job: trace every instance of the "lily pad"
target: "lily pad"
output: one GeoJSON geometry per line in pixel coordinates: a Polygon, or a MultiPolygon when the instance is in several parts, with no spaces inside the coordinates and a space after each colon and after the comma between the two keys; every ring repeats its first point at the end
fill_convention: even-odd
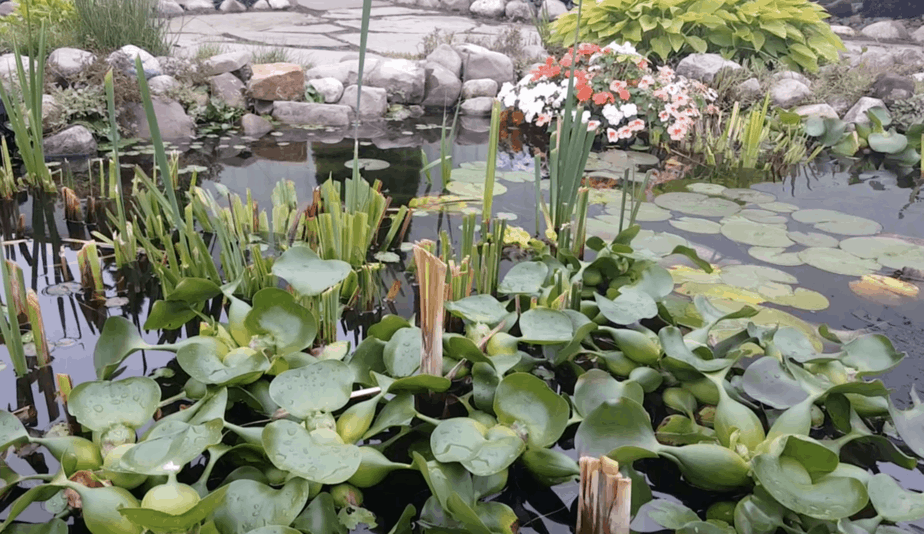
{"type": "Polygon", "coordinates": [[[84,382],[73,389],[67,403],[68,412],[75,417],[80,424],[94,431],[104,431],[117,425],[123,425],[132,429],[138,429],[147,423],[153,416],[161,400],[160,386],[153,379],[145,377],[133,377],[115,381],[104,381],[84,382]]]}
{"type": "Polygon", "coordinates": [[[789,238],[799,244],[809,247],[834,248],[838,246],[839,241],[831,236],[825,234],[810,232],[808,233],[792,231],[787,234],[789,238]]]}
{"type": "Polygon", "coordinates": [[[387,161],[370,158],[359,158],[349,160],[344,163],[344,166],[351,169],[358,164],[358,169],[362,170],[373,171],[385,169],[391,166],[387,161]]]}
{"type": "Polygon", "coordinates": [[[455,181],[479,184],[484,184],[486,177],[486,168],[475,169],[471,168],[460,168],[451,170],[450,181],[455,181]]]}
{"type": "Polygon", "coordinates": [[[374,254],[373,257],[377,260],[384,263],[396,263],[400,261],[400,257],[396,253],[388,251],[381,251],[374,254]]]}
{"type": "Polygon", "coordinates": [[[770,267],[751,265],[730,265],[722,269],[720,273],[720,278],[727,283],[733,285],[740,287],[748,287],[752,286],[754,281],[768,281],[789,284],[794,284],[798,283],[798,279],[791,274],[781,270],[770,267]]]}
{"type": "MultiPolygon", "coordinates": [[[[671,218],[671,212],[649,202],[642,202],[638,204],[638,211],[636,215],[636,221],[641,222],[658,222],[667,220],[671,218]]],[[[619,216],[622,210],[621,199],[619,201],[606,204],[604,209],[607,213],[619,216]]],[[[630,206],[627,201],[626,210],[626,220],[628,220],[628,216],[630,212],[630,206]]]]}
{"type": "Polygon", "coordinates": [[[694,182],[686,186],[686,189],[691,192],[708,195],[721,195],[723,191],[727,189],[727,187],[719,184],[700,182],[694,182]]]}
{"type": "Polygon", "coordinates": [[[878,271],[881,267],[876,261],[872,260],[859,258],[840,249],[824,248],[815,247],[806,249],[799,252],[799,257],[807,264],[830,273],[852,276],[861,276],[878,271]]]}
{"type": "Polygon", "coordinates": [[[752,189],[738,188],[728,188],[722,191],[721,195],[728,198],[741,201],[747,203],[759,204],[772,202],[776,201],[776,197],[772,194],[758,191],[752,189]]]}
{"type": "Polygon", "coordinates": [[[799,309],[809,311],[819,311],[827,309],[830,305],[829,300],[823,295],[815,291],[803,288],[795,288],[792,294],[774,297],[767,300],[776,304],[793,307],[799,309]]]}
{"type": "MultiPolygon", "coordinates": [[[[446,184],[446,190],[454,194],[462,197],[480,199],[484,197],[485,187],[484,183],[474,183],[458,181],[454,181],[446,184]]],[[[493,196],[499,196],[506,192],[507,188],[503,184],[495,182],[493,188],[493,196]]]]}
{"type": "Polygon", "coordinates": [[[338,484],[344,482],[354,475],[360,466],[362,456],[358,447],[351,444],[343,444],[336,432],[326,429],[320,429],[310,432],[301,425],[292,421],[280,420],[269,424],[263,429],[262,440],[268,458],[278,468],[290,472],[307,480],[324,484],[338,484]]]}
{"type": "Polygon", "coordinates": [[[781,248],[786,248],[794,244],[787,236],[787,231],[783,228],[747,221],[732,221],[722,225],[721,232],[724,236],[734,241],[754,246],[781,248]]]}
{"type": "Polygon", "coordinates": [[[856,237],[847,239],[841,242],[840,248],[858,257],[872,259],[886,267],[897,269],[908,267],[924,270],[924,247],[901,239],[877,236],[875,237],[856,237]]]}
{"type": "Polygon", "coordinates": [[[566,428],[570,413],[568,402],[549,388],[541,379],[529,373],[515,372],[503,378],[495,391],[493,407],[499,422],[514,428],[518,425],[525,426],[527,433],[527,443],[533,447],[549,447],[557,442],[566,428]]]}
{"type": "Polygon", "coordinates": [[[636,253],[651,257],[654,259],[666,256],[671,255],[677,247],[689,247],[690,243],[684,238],[678,235],[666,232],[653,232],[646,230],[641,230],[636,237],[632,241],[631,245],[636,253]]]}
{"type": "Polygon", "coordinates": [[[770,202],[766,203],[761,203],[760,206],[761,209],[772,211],[780,213],[789,213],[794,212],[799,210],[799,207],[793,204],[782,202],[770,202]]]}
{"type": "Polygon", "coordinates": [[[508,172],[499,173],[499,178],[505,181],[516,183],[530,183],[535,181],[535,176],[534,172],[524,171],[506,171],[508,172]]]}
{"type": "Polygon", "coordinates": [[[349,402],[354,374],[350,367],[338,360],[323,360],[312,364],[283,372],[274,378],[269,387],[269,394],[274,402],[296,417],[304,419],[316,412],[332,412],[341,408],[349,402]]]}
{"type": "Polygon", "coordinates": [[[768,247],[756,246],[748,249],[748,254],[756,259],[776,265],[785,266],[796,266],[804,264],[804,263],[797,252],[786,252],[786,248],[778,247],[768,247]]]}
{"type": "Polygon", "coordinates": [[[858,236],[865,235],[873,235],[879,233],[882,229],[880,224],[871,220],[833,210],[823,209],[807,209],[797,211],[792,214],[792,218],[797,221],[808,224],[813,224],[817,230],[838,234],[858,236]]]}
{"type": "Polygon", "coordinates": [[[680,230],[694,233],[705,234],[721,234],[721,225],[717,222],[706,219],[686,217],[682,217],[677,219],[668,221],[671,225],[680,230]]]}
{"type": "Polygon", "coordinates": [[[720,217],[735,214],[741,210],[741,206],[730,200],[703,195],[698,193],[673,192],[662,194],[655,198],[655,204],[663,208],[691,215],[706,217],[720,217]]]}
{"type": "Polygon", "coordinates": [[[770,211],[759,209],[744,209],[737,214],[751,221],[764,224],[785,224],[788,220],[787,218],[770,211]]]}
{"type": "Polygon", "coordinates": [[[893,306],[900,305],[909,299],[917,298],[921,289],[913,283],[882,275],[863,275],[860,279],[849,282],[849,287],[856,295],[880,304],[893,306]]]}
{"type": "Polygon", "coordinates": [[[352,269],[348,263],[338,260],[323,260],[310,247],[299,245],[288,248],[273,264],[272,269],[273,274],[284,279],[300,294],[306,296],[316,296],[346,279],[352,269]]]}

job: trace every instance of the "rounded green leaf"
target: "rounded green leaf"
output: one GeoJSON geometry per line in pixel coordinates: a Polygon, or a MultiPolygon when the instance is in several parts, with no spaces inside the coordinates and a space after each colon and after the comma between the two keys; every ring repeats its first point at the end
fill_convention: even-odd
{"type": "Polygon", "coordinates": [[[924,247],[901,239],[876,236],[877,237],[856,237],[847,239],[841,242],[840,248],[849,253],[861,258],[874,259],[884,266],[895,269],[901,269],[908,267],[924,270],[924,247]]]}
{"type": "Polygon", "coordinates": [[[302,296],[316,296],[346,279],[352,269],[349,263],[338,260],[323,260],[308,246],[297,245],[289,248],[273,263],[272,270],[273,274],[284,279],[302,296]]]}
{"type": "Polygon", "coordinates": [[[796,232],[794,231],[787,234],[789,238],[799,244],[809,247],[815,247],[834,248],[838,246],[839,241],[831,236],[824,234],[812,232],[796,232]]]}
{"type": "Polygon", "coordinates": [[[201,454],[209,447],[220,443],[224,426],[222,419],[214,419],[204,424],[194,425],[180,421],[173,421],[169,424],[159,426],[143,441],[136,444],[124,454],[113,469],[120,472],[152,475],[161,475],[178,472],[181,468],[201,454]]]}
{"type": "Polygon", "coordinates": [[[195,278],[190,277],[181,279],[174,289],[166,297],[165,301],[183,301],[191,304],[205,301],[221,294],[221,288],[210,280],[201,278],[195,278]]]}
{"type": "Polygon", "coordinates": [[[178,531],[187,531],[204,521],[216,508],[223,503],[227,492],[227,485],[213,491],[202,499],[192,508],[183,514],[175,515],[155,510],[143,508],[121,508],[117,511],[134,524],[155,532],[165,531],[169,532],[178,531]]]}
{"type": "Polygon", "coordinates": [[[354,475],[358,469],[362,458],[359,448],[355,445],[342,443],[336,433],[330,430],[320,429],[309,433],[302,425],[288,420],[281,420],[268,424],[263,431],[263,445],[271,462],[278,468],[292,473],[310,481],[326,484],[338,484],[344,482],[354,475]]]}
{"type": "Polygon", "coordinates": [[[772,211],[780,213],[790,213],[799,210],[798,206],[789,203],[781,202],[770,202],[768,203],[761,203],[760,206],[761,209],[772,211]]]}
{"type": "Polygon", "coordinates": [[[344,166],[351,169],[355,166],[359,169],[369,171],[374,171],[386,169],[390,166],[389,162],[383,160],[371,158],[359,158],[353,159],[344,162],[344,166]]]}
{"type": "Polygon", "coordinates": [[[677,219],[669,221],[672,226],[683,231],[702,234],[710,234],[715,235],[721,233],[721,225],[717,222],[706,219],[687,217],[681,217],[677,219]]]}
{"type": "Polygon", "coordinates": [[[398,330],[384,347],[383,360],[388,373],[393,377],[409,377],[420,367],[422,341],[421,330],[415,326],[398,330]]]}
{"type": "Polygon", "coordinates": [[[227,347],[215,338],[202,338],[200,342],[185,345],[177,353],[177,361],[182,369],[193,378],[205,384],[222,386],[229,385],[242,385],[254,382],[270,367],[269,361],[265,356],[250,349],[244,348],[235,349],[233,356],[226,358],[229,354],[227,347]]]}
{"type": "Polygon", "coordinates": [[[608,299],[598,294],[593,295],[602,315],[617,325],[630,325],[642,319],[652,318],[658,314],[657,304],[653,298],[643,291],[625,290],[613,300],[608,299]]]}
{"type": "Polygon", "coordinates": [[[808,224],[814,224],[817,230],[838,234],[859,236],[864,235],[873,235],[879,233],[882,229],[881,225],[871,220],[833,210],[823,209],[805,209],[792,213],[792,218],[797,221],[808,224]]]}
{"type": "Polygon", "coordinates": [[[665,209],[702,217],[719,217],[733,215],[741,210],[741,206],[730,200],[708,196],[700,193],[673,192],[660,195],[654,199],[655,204],[665,209]]]}
{"type": "Polygon", "coordinates": [[[663,456],[674,462],[678,467],[686,480],[691,484],[697,487],[712,491],[733,491],[748,486],[752,483],[749,473],[749,465],[737,453],[723,446],[709,443],[697,443],[680,447],[668,446],[663,446],[659,452],[663,456]]]}
{"type": "Polygon", "coordinates": [[[870,499],[879,515],[888,521],[896,522],[903,521],[915,521],[924,518],[924,494],[912,492],[903,489],[890,475],[879,473],[870,478],[868,488],[870,499]]]}
{"type": "Polygon", "coordinates": [[[894,128],[884,132],[878,132],[870,134],[868,138],[869,147],[877,152],[887,154],[897,154],[905,150],[908,145],[908,139],[906,136],[896,132],[894,128]]]}
{"type": "MultiPolygon", "coordinates": [[[[664,209],[650,202],[642,202],[637,204],[638,210],[636,214],[636,222],[655,222],[666,221],[670,219],[671,215],[670,211],[664,209]]],[[[609,203],[604,206],[605,212],[619,217],[622,212],[622,207],[621,198],[617,201],[609,203]]],[[[625,219],[628,222],[630,210],[627,206],[625,219]]]]}
{"type": "Polygon", "coordinates": [[[487,440],[484,437],[488,428],[473,419],[465,417],[458,417],[441,421],[430,435],[430,447],[435,459],[443,463],[456,462],[462,462],[476,457],[487,440]]]}
{"type": "Polygon", "coordinates": [[[860,276],[876,272],[881,268],[880,264],[873,260],[859,258],[840,249],[824,248],[807,248],[799,252],[800,258],[807,264],[830,273],[852,276],[860,276]]]}
{"type": "Polygon", "coordinates": [[[585,417],[607,400],[612,400],[622,397],[626,397],[641,404],[644,399],[644,392],[639,384],[633,381],[619,382],[608,373],[599,369],[591,369],[579,377],[575,385],[573,398],[575,407],[578,413],[585,417]]]}
{"type": "Polygon", "coordinates": [[[524,262],[516,264],[504,277],[498,287],[498,292],[505,294],[525,294],[529,295],[536,294],[540,291],[548,275],[549,269],[545,263],[535,261],[531,262],[524,262]]]}
{"type": "MultiPolygon", "coordinates": [[[[453,181],[446,184],[446,190],[453,194],[472,199],[483,199],[485,192],[485,187],[484,183],[476,183],[465,181],[453,181]]],[[[507,187],[499,183],[495,182],[493,186],[493,196],[497,196],[501,195],[507,191],[507,187]]]]}
{"type": "Polygon", "coordinates": [[[549,447],[557,441],[564,431],[570,415],[570,409],[567,401],[553,391],[539,378],[528,373],[516,372],[503,378],[495,391],[493,407],[500,423],[511,427],[518,423],[524,425],[528,431],[527,440],[530,446],[539,447],[549,447]]]}
{"type": "Polygon", "coordinates": [[[762,204],[776,201],[776,197],[772,194],[745,188],[728,188],[720,192],[722,196],[747,203],[762,204]]]}
{"type": "MultiPolygon", "coordinates": [[[[245,319],[245,326],[258,340],[258,346],[272,348],[276,355],[284,355],[300,351],[312,345],[318,332],[318,326],[311,311],[295,302],[294,297],[288,292],[275,288],[265,288],[254,294],[253,307],[248,313],[245,319]]],[[[252,341],[251,348],[257,348],[252,341]]]]}
{"type": "Polygon", "coordinates": [[[771,211],[760,209],[744,209],[737,215],[751,221],[763,224],[787,224],[788,219],[771,211]]]}
{"type": "Polygon", "coordinates": [[[17,444],[28,441],[29,435],[19,418],[11,413],[4,410],[0,412],[0,450],[6,450],[10,445],[17,444]]]}
{"type": "Polygon", "coordinates": [[[143,340],[134,324],[126,318],[119,316],[108,317],[105,323],[101,334],[94,349],[94,363],[98,379],[108,379],[116,370],[123,360],[135,351],[151,348],[151,346],[143,340]]]}
{"type": "Polygon", "coordinates": [[[117,425],[123,425],[137,430],[150,420],[159,406],[161,395],[160,387],[155,380],[145,377],[132,377],[112,382],[106,381],[85,382],[74,388],[69,398],[67,406],[69,413],[75,417],[80,424],[94,431],[102,431],[117,425]]]}
{"type": "Polygon", "coordinates": [[[799,381],[788,373],[777,359],[772,357],[762,357],[748,366],[742,378],[742,385],[745,391],[749,396],[758,401],[778,409],[784,409],[793,406],[806,399],[809,395],[802,388],[799,381]]]}
{"type": "Polygon", "coordinates": [[[274,378],[270,384],[269,393],[273,401],[294,416],[303,419],[317,412],[332,412],[345,406],[349,401],[353,380],[353,371],[345,364],[337,360],[323,360],[306,366],[284,372],[274,378]]]}
{"type": "Polygon", "coordinates": [[[783,266],[796,266],[804,264],[804,263],[797,252],[786,252],[786,248],[776,247],[764,247],[756,246],[748,249],[748,254],[757,259],[771,264],[783,266]]]}
{"type": "Polygon", "coordinates": [[[463,466],[475,476],[484,477],[492,476],[506,470],[520,455],[526,448],[525,438],[512,429],[502,425],[496,425],[488,430],[485,436],[486,440],[476,455],[470,459],[459,461],[463,466]]]}
{"type": "Polygon", "coordinates": [[[284,487],[277,490],[257,481],[243,479],[234,481],[229,484],[224,502],[216,508],[213,517],[215,525],[222,534],[246,534],[252,530],[268,525],[291,525],[308,502],[311,484],[306,480],[294,476],[284,487]]]}
{"type": "Polygon", "coordinates": [[[580,423],[575,436],[575,447],[580,457],[589,456],[596,458],[605,455],[610,456],[620,462],[630,463],[637,459],[656,457],[661,446],[657,441],[648,415],[642,405],[626,397],[622,397],[612,400],[607,400],[592,412],[580,423]]]}
{"type": "Polygon", "coordinates": [[[506,317],[508,313],[505,307],[492,296],[478,294],[455,301],[450,301],[445,303],[445,308],[453,315],[474,323],[483,323],[493,327],[506,317]]]}
{"type": "Polygon", "coordinates": [[[743,219],[726,222],[722,225],[721,232],[727,238],[737,242],[755,246],[782,248],[790,247],[794,244],[787,236],[787,232],[785,227],[772,226],[762,223],[758,223],[743,219]]]}
{"type": "Polygon", "coordinates": [[[686,189],[692,192],[708,195],[721,195],[726,188],[727,187],[719,184],[701,182],[697,182],[686,185],[686,189]]]}
{"type": "Polygon", "coordinates": [[[573,338],[573,327],[572,322],[568,315],[560,311],[544,308],[534,308],[523,313],[519,321],[522,342],[545,345],[549,344],[568,343],[573,338]]]}
{"type": "Polygon", "coordinates": [[[842,346],[845,356],[840,360],[844,364],[854,368],[858,371],[857,376],[861,377],[884,373],[894,368],[903,360],[906,355],[895,350],[893,344],[886,336],[879,334],[867,334],[859,337],[842,346]]]}

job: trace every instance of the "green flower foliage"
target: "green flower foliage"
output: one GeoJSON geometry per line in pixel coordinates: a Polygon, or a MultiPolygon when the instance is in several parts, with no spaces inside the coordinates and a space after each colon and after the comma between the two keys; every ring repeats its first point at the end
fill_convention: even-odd
{"type": "MultiPolygon", "coordinates": [[[[844,45],[823,20],[828,16],[822,7],[808,0],[762,0],[743,2],[739,0],[604,0],[597,2],[585,2],[578,41],[602,44],[630,41],[642,53],[657,57],[666,62],[691,53],[718,53],[729,59],[763,62],[777,60],[789,68],[815,72],[821,61],[836,61],[844,45]]],[[[573,43],[577,21],[576,9],[553,22],[552,39],[566,45],[573,43]]]]}

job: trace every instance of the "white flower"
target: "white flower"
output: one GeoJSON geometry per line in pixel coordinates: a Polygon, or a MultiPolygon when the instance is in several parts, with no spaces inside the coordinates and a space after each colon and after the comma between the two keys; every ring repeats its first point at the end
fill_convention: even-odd
{"type": "Polygon", "coordinates": [[[622,112],[618,110],[616,106],[612,104],[607,104],[602,108],[602,113],[604,117],[608,122],[610,124],[614,126],[618,125],[622,121],[624,117],[622,112]]]}
{"type": "Polygon", "coordinates": [[[622,106],[620,110],[622,114],[626,117],[632,117],[638,115],[638,109],[636,105],[629,103],[631,104],[626,104],[622,106]]]}

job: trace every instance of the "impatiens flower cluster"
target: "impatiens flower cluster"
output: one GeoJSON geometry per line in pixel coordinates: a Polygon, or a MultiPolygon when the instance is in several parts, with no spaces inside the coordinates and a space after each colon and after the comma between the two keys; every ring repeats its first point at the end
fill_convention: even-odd
{"type": "Polygon", "coordinates": [[[516,84],[505,83],[498,96],[505,107],[518,109],[523,112],[526,121],[541,126],[548,125],[564,109],[570,74],[574,73],[574,93],[577,100],[586,110],[582,119],[591,127],[596,125],[610,143],[631,139],[641,132],[647,132],[679,142],[687,136],[695,120],[703,113],[716,113],[717,109],[711,102],[715,100],[717,93],[700,83],[677,75],[668,67],[651,68],[649,62],[628,43],[621,45],[613,43],[604,47],[585,43],[571,49],[560,58],[548,57],[544,63],[534,69],[516,84]]]}

